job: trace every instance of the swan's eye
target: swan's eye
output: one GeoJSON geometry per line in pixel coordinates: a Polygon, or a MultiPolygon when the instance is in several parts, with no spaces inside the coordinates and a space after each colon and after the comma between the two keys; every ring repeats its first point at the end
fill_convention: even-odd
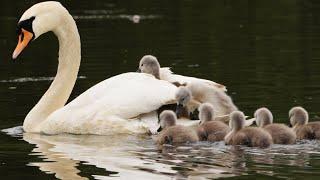
{"type": "Polygon", "coordinates": [[[20,34],[22,29],[22,28],[32,33],[33,33],[33,29],[32,25],[35,18],[33,15],[32,17],[31,17],[28,19],[21,21],[18,23],[17,32],[18,33],[20,34]]]}

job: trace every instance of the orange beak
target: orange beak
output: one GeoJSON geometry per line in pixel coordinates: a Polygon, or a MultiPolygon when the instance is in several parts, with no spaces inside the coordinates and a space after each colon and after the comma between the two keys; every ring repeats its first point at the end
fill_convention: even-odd
{"type": "Polygon", "coordinates": [[[22,28],[21,31],[21,33],[18,38],[18,43],[13,53],[12,58],[15,59],[16,59],[23,50],[29,43],[33,38],[33,33],[30,32],[22,28]]]}

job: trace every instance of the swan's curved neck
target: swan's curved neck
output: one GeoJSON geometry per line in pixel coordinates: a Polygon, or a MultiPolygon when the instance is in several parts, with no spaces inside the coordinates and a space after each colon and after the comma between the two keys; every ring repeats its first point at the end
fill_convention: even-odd
{"type": "Polygon", "coordinates": [[[62,18],[62,22],[60,26],[52,30],[58,38],[59,42],[59,63],[57,73],[55,78],[49,88],[39,101],[27,115],[24,121],[23,127],[26,132],[40,132],[39,125],[40,127],[41,122],[45,121],[49,115],[58,109],[64,106],[68,99],[71,93],[77,78],[77,76],[80,64],[81,56],[80,37],[78,32],[77,27],[75,22],[70,14],[65,14],[62,18]]]}

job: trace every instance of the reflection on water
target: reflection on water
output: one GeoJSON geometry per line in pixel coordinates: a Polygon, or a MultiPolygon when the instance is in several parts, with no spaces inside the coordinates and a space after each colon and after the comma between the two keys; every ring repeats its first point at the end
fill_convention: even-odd
{"type": "Polygon", "coordinates": [[[166,174],[173,174],[177,171],[171,170],[170,165],[163,164],[152,160],[145,160],[141,158],[133,156],[131,151],[134,149],[139,149],[139,146],[150,143],[150,139],[146,139],[145,137],[135,137],[119,135],[120,136],[76,136],[70,135],[48,136],[34,134],[24,133],[22,138],[26,141],[37,146],[32,151],[31,155],[40,156],[44,162],[31,162],[27,165],[38,166],[40,170],[49,173],[54,173],[57,178],[68,179],[72,179],[81,177],[79,168],[80,164],[87,165],[94,165],[95,167],[105,169],[101,174],[92,174],[90,175],[98,179],[103,179],[104,176],[119,177],[123,179],[130,178],[160,179],[164,178],[166,174]]]}
{"type": "MultiPolygon", "coordinates": [[[[5,80],[0,80],[0,83],[19,83],[30,82],[45,81],[51,81],[55,78],[53,77],[24,77],[22,78],[11,79],[5,80]]],[[[78,79],[84,79],[87,77],[83,76],[78,76],[77,80],[78,79]]]]}
{"type": "MultiPolygon", "coordinates": [[[[109,20],[116,19],[123,19],[132,20],[134,15],[125,15],[127,14],[113,15],[95,14],[91,15],[92,14],[88,15],[74,15],[73,18],[77,20],[77,19],[86,20],[96,20],[111,19],[109,20]]],[[[146,20],[150,19],[150,20],[154,19],[161,18],[161,16],[155,15],[140,15],[140,19],[142,20],[146,20]]]]}
{"type": "Polygon", "coordinates": [[[194,178],[211,178],[230,177],[242,175],[255,175],[256,177],[269,176],[284,178],[289,178],[300,173],[311,173],[315,176],[320,175],[319,168],[314,168],[313,163],[316,159],[320,159],[320,142],[316,141],[308,141],[300,142],[294,145],[274,145],[270,148],[266,149],[260,149],[234,146],[225,146],[223,142],[211,143],[202,142],[178,147],[168,146],[161,152],[157,150],[151,138],[147,136],[134,136],[122,135],[112,136],[64,135],[50,136],[28,133],[22,133],[21,127],[16,127],[4,131],[14,136],[20,136],[27,142],[35,146],[29,155],[39,157],[39,160],[30,162],[26,165],[38,167],[42,171],[49,174],[54,174],[55,177],[61,179],[85,179],[89,178],[104,179],[108,177],[118,177],[122,179],[132,178],[149,179],[194,178]],[[86,171],[94,166],[95,171],[86,174],[86,171]]]}

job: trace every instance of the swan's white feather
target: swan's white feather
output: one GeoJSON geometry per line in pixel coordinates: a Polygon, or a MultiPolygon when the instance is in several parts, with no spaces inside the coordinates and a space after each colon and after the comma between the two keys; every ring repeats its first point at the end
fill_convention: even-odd
{"type": "Polygon", "coordinates": [[[191,77],[175,74],[171,71],[169,67],[164,67],[160,68],[160,79],[163,80],[173,83],[178,83],[182,85],[184,84],[197,83],[202,83],[210,85],[212,88],[221,90],[226,91],[226,87],[224,85],[208,80],[199,78],[191,77]]]}
{"type": "Polygon", "coordinates": [[[99,134],[128,133],[143,133],[148,131],[148,124],[139,120],[139,115],[151,112],[166,104],[175,102],[175,98],[174,96],[177,88],[169,82],[155,79],[153,76],[142,73],[124,73],[105,80],[92,87],[64,107],[51,114],[41,126],[41,131],[48,134],[70,133],[79,134],[99,134]]]}

